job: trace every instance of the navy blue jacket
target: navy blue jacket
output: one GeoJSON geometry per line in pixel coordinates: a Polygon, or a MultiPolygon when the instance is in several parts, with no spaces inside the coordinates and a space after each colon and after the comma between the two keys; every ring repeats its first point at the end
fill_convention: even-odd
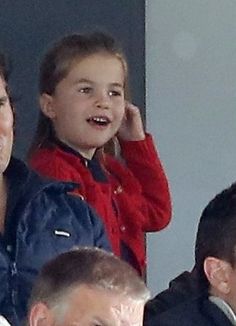
{"type": "Polygon", "coordinates": [[[12,324],[17,326],[26,315],[26,308],[33,282],[39,270],[44,263],[57,255],[70,249],[74,246],[96,246],[110,251],[110,246],[105,234],[102,222],[85,202],[76,196],[67,193],[73,190],[76,186],[76,184],[51,181],[43,179],[33,172],[29,171],[25,164],[16,159],[12,159],[5,173],[8,184],[8,198],[4,234],[0,236],[0,314],[4,315],[12,324]]]}
{"type": "Polygon", "coordinates": [[[161,314],[158,314],[150,319],[148,321],[144,322],[144,326],[232,326],[232,324],[226,315],[213,303],[208,300],[207,296],[203,296],[196,299],[190,300],[178,305],[174,308],[166,311],[161,314]]]}
{"type": "Polygon", "coordinates": [[[154,298],[148,301],[145,307],[144,317],[146,321],[153,318],[153,316],[159,315],[166,311],[175,307],[182,303],[187,302],[190,300],[197,299],[198,297],[208,293],[208,286],[199,278],[197,273],[195,269],[190,272],[185,271],[169,283],[169,288],[156,295],[154,298]]]}

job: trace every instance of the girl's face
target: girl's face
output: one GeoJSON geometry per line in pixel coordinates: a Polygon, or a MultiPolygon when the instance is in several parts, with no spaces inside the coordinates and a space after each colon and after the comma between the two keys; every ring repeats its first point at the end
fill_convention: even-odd
{"type": "Polygon", "coordinates": [[[43,94],[40,99],[41,106],[42,110],[53,122],[56,134],[59,139],[82,154],[85,158],[92,158],[96,149],[102,146],[116,134],[121,124],[125,109],[124,88],[124,72],[122,64],[120,60],[114,56],[102,53],[98,53],[87,57],[73,64],[67,76],[58,83],[53,95],[43,94]]]}
{"type": "Polygon", "coordinates": [[[0,175],[4,172],[8,165],[11,155],[12,151],[13,139],[13,115],[11,106],[9,101],[9,97],[6,91],[6,84],[2,78],[0,76],[0,175]]]}

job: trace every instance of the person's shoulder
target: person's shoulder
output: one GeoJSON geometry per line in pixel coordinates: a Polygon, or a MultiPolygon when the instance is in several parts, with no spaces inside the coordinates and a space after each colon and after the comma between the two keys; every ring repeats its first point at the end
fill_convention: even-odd
{"type": "MultiPolygon", "coordinates": [[[[33,170],[29,167],[21,160],[12,157],[8,168],[6,172],[6,175],[10,182],[11,187],[20,189],[21,194],[19,194],[23,200],[24,196],[28,202],[29,201],[36,197],[38,198],[41,195],[45,195],[47,192],[47,196],[51,198],[56,197],[60,194],[68,197],[68,193],[73,191],[76,187],[80,186],[74,182],[66,182],[53,179],[49,177],[43,176],[33,170]]],[[[78,197],[76,201],[77,203],[79,198],[78,197]]]]}
{"type": "Polygon", "coordinates": [[[18,159],[12,158],[8,174],[11,178],[12,182],[12,187],[19,189],[20,191],[19,195],[21,199],[21,207],[24,207],[30,203],[33,205],[37,202],[37,204],[42,202],[42,210],[51,207],[63,207],[69,209],[71,213],[75,218],[79,217],[81,220],[83,216],[85,222],[92,224],[97,221],[97,216],[82,196],[76,194],[72,191],[79,187],[78,183],[60,181],[45,177],[42,176],[28,167],[25,163],[18,159]],[[20,183],[21,187],[17,187],[16,180],[18,180],[17,183],[20,183]]]}
{"type": "Polygon", "coordinates": [[[173,308],[166,311],[162,313],[154,315],[150,318],[144,322],[144,326],[186,326],[205,325],[200,323],[201,317],[200,319],[198,304],[198,300],[190,300],[192,301],[184,302],[182,303],[173,308]]]}
{"type": "Polygon", "coordinates": [[[40,175],[57,180],[64,181],[73,181],[80,182],[83,175],[84,167],[80,159],[71,153],[62,150],[62,149],[56,147],[52,149],[40,149],[30,158],[29,163],[30,167],[35,171],[37,171],[40,175]]]}
{"type": "Polygon", "coordinates": [[[49,162],[55,164],[56,161],[58,157],[58,154],[55,148],[40,148],[32,153],[29,159],[29,165],[35,167],[33,166],[43,165],[43,166],[48,164],[49,162]]]}
{"type": "Polygon", "coordinates": [[[150,318],[154,315],[156,315],[164,312],[175,307],[180,304],[198,297],[201,293],[200,289],[199,289],[197,280],[192,272],[185,271],[178,276],[169,283],[169,288],[165,290],[158,294],[146,304],[145,311],[145,318],[150,318]]]}
{"type": "MultiPolygon", "coordinates": [[[[34,211],[34,218],[41,217],[45,221],[54,220],[56,215],[57,222],[62,221],[78,226],[88,229],[88,228],[92,229],[94,225],[97,225],[97,218],[87,202],[80,196],[73,194],[74,189],[79,185],[72,182],[62,182],[43,178],[32,171],[31,170],[27,183],[23,188],[20,197],[21,199],[19,209],[24,211],[25,216],[31,216],[34,211]]],[[[33,225],[31,219],[28,220],[29,225],[33,225]]]]}
{"type": "Polygon", "coordinates": [[[155,316],[147,322],[144,323],[144,326],[193,326],[197,325],[206,326],[230,326],[231,324],[225,314],[215,305],[211,303],[206,295],[200,297],[181,304],[172,309],[170,309],[161,314],[155,316]]]}

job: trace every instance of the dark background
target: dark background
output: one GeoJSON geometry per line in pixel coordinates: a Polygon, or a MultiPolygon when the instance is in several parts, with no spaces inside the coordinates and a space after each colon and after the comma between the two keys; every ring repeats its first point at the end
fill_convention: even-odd
{"type": "Polygon", "coordinates": [[[0,0],[0,51],[6,54],[11,64],[10,84],[16,101],[16,136],[14,148],[14,153],[17,157],[24,158],[35,129],[38,111],[38,66],[43,54],[51,44],[66,34],[77,32],[87,32],[97,29],[110,33],[120,41],[128,59],[130,71],[130,83],[133,102],[141,108],[144,117],[145,95],[145,49],[144,45],[145,29],[145,0],[13,0],[0,0]]]}

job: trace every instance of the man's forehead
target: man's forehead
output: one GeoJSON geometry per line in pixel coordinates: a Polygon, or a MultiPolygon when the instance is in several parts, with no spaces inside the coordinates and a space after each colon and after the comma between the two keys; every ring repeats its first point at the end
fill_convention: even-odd
{"type": "MultiPolygon", "coordinates": [[[[72,292],[72,296],[70,302],[70,307],[74,306],[74,308],[78,311],[79,309],[82,315],[81,318],[87,317],[96,320],[100,324],[104,326],[115,326],[128,325],[137,326],[142,325],[142,321],[144,305],[144,301],[128,297],[128,296],[122,293],[115,291],[103,289],[96,287],[81,285],[72,292]]],[[[73,324],[78,326],[80,321],[74,320],[73,324]]]]}
{"type": "Polygon", "coordinates": [[[126,291],[123,291],[116,288],[112,289],[112,288],[107,289],[100,286],[83,284],[79,285],[71,291],[73,297],[78,299],[88,297],[93,298],[98,296],[98,297],[102,298],[105,302],[112,303],[117,303],[117,304],[125,302],[128,305],[137,305],[144,304],[144,301],[138,298],[136,298],[126,293],[126,291]]]}

